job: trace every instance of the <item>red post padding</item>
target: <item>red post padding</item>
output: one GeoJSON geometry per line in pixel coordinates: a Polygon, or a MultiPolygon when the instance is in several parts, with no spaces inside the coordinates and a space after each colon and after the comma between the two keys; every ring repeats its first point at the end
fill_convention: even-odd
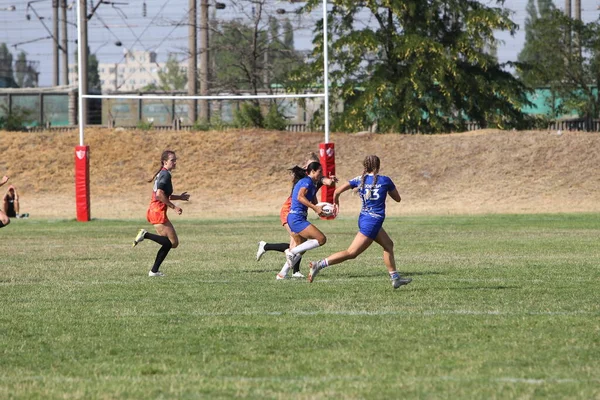
{"type": "Polygon", "coordinates": [[[83,222],[90,221],[90,193],[89,170],[89,146],[75,146],[75,178],[76,202],[77,220],[83,222]]]}
{"type": "MultiPolygon", "coordinates": [[[[328,177],[335,176],[335,148],[333,143],[321,143],[319,146],[320,161],[323,171],[323,176],[328,177]]],[[[333,199],[335,190],[335,187],[322,186],[321,191],[321,201],[326,202],[333,203],[333,199]]],[[[324,219],[334,219],[335,215],[330,217],[321,217],[324,219]]]]}

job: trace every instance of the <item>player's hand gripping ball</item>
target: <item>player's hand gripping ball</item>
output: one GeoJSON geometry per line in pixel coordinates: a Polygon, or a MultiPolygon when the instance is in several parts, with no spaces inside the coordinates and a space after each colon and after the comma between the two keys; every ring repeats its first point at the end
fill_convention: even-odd
{"type": "Polygon", "coordinates": [[[334,204],[326,202],[320,202],[316,205],[322,207],[322,214],[327,217],[336,215],[335,214],[335,208],[334,204]]]}

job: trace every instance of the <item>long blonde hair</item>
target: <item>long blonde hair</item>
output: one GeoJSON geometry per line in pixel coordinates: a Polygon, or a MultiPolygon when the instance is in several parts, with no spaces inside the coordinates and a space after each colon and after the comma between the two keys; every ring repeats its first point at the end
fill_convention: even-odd
{"type": "Polygon", "coordinates": [[[153,176],[151,179],[146,182],[150,183],[153,182],[156,177],[162,169],[164,167],[164,163],[169,160],[170,155],[175,155],[175,152],[171,150],[166,150],[162,153],[161,158],[161,166],[153,176]]]}
{"type": "MultiPolygon", "coordinates": [[[[361,178],[361,182],[359,187],[361,191],[364,189],[365,181],[366,174],[373,173],[374,177],[372,186],[373,188],[377,185],[378,174],[376,173],[380,168],[380,160],[378,156],[374,155],[368,155],[363,161],[363,165],[364,169],[361,178]]],[[[367,191],[364,196],[367,201],[370,197],[371,191],[367,191]]]]}

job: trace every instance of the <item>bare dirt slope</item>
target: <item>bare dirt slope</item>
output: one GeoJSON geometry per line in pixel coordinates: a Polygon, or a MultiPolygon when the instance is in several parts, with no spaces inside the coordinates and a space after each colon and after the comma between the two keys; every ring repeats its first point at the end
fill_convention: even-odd
{"type": "MultiPolygon", "coordinates": [[[[396,183],[403,198],[402,204],[389,204],[388,211],[391,215],[420,214],[577,212],[600,212],[600,135],[593,133],[565,132],[561,135],[546,131],[510,132],[490,130],[450,135],[373,135],[331,134],[330,139],[336,147],[336,173],[342,179],[352,178],[362,172],[361,162],[365,155],[378,154],[382,160],[382,173],[390,176],[396,183]]],[[[91,147],[91,209],[93,218],[144,218],[152,185],[146,182],[160,166],[160,154],[165,148],[176,150],[179,161],[173,179],[176,193],[187,190],[192,196],[189,204],[182,203],[186,217],[275,215],[290,189],[286,168],[301,162],[309,151],[317,151],[324,134],[261,131],[192,132],[86,129],[84,142],[91,147]]],[[[22,211],[31,213],[32,217],[53,218],[75,218],[74,148],[79,142],[79,132],[74,130],[69,132],[20,133],[0,131],[0,174],[8,175],[21,192],[22,211]]],[[[358,212],[358,200],[347,193],[341,210],[346,216],[358,212]]]]}

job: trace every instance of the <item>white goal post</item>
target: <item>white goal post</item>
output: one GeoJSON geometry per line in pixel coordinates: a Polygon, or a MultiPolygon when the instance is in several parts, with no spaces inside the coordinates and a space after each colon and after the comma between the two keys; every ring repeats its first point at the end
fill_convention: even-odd
{"type": "MultiPolygon", "coordinates": [[[[237,100],[260,99],[297,98],[323,98],[324,112],[324,143],[320,145],[320,150],[324,173],[328,175],[334,175],[335,171],[333,152],[333,144],[329,142],[329,80],[327,6],[328,0],[322,0],[323,36],[323,64],[324,69],[323,80],[323,93],[313,94],[290,94],[222,96],[184,96],[162,95],[93,95],[84,92],[82,68],[83,62],[83,53],[88,49],[82,49],[83,39],[82,24],[87,17],[85,13],[87,0],[77,0],[77,51],[78,59],[77,63],[78,83],[78,111],[79,145],[75,149],[75,172],[77,221],[90,221],[89,163],[89,146],[85,146],[84,129],[85,125],[84,116],[84,99],[144,99],[149,100],[153,99],[198,100],[237,100]]],[[[323,201],[331,201],[334,192],[325,189],[322,193],[323,201]]],[[[293,3],[301,2],[298,0],[289,0],[293,3]]],[[[87,28],[87,19],[84,24],[87,28]]]]}

